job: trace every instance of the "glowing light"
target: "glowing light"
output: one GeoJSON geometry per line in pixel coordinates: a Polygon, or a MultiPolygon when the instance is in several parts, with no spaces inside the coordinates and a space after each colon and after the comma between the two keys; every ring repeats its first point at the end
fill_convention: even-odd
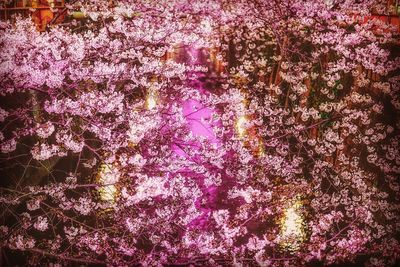
{"type": "Polygon", "coordinates": [[[156,96],[154,92],[150,92],[147,96],[146,102],[146,106],[148,110],[152,110],[152,109],[156,108],[157,104],[157,101],[156,96]]]}
{"type": "Polygon", "coordinates": [[[237,121],[236,126],[239,137],[243,137],[246,133],[246,130],[245,125],[247,122],[247,118],[244,116],[240,116],[237,121]]]}
{"type": "Polygon", "coordinates": [[[280,222],[281,226],[279,237],[280,239],[280,245],[285,249],[291,251],[297,251],[300,247],[300,245],[304,242],[306,238],[305,225],[304,217],[301,211],[302,205],[303,207],[302,201],[297,197],[286,209],[280,222]]]}
{"type": "Polygon", "coordinates": [[[51,8],[54,8],[55,6],[54,0],[47,0],[48,3],[51,8]]]}
{"type": "Polygon", "coordinates": [[[258,150],[257,152],[258,156],[264,156],[265,154],[264,146],[263,142],[259,139],[258,140],[258,150]]]}
{"type": "Polygon", "coordinates": [[[98,190],[100,197],[100,199],[107,202],[111,202],[111,203],[115,201],[118,191],[117,187],[115,185],[119,180],[119,175],[120,177],[119,171],[115,168],[111,168],[110,165],[106,164],[101,164],[100,169],[98,175],[98,182],[104,186],[100,187],[98,190]]]}
{"type": "Polygon", "coordinates": [[[150,110],[156,107],[156,100],[153,98],[155,97],[149,96],[147,100],[147,106],[149,110],[150,110]]]}

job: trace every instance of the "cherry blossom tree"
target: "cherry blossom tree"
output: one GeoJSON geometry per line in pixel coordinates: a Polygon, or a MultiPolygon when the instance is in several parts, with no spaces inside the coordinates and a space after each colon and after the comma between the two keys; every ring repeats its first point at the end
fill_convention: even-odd
{"type": "Polygon", "coordinates": [[[369,266],[389,266],[398,263],[400,256],[399,231],[399,132],[400,120],[398,33],[394,28],[373,17],[374,13],[388,13],[386,1],[373,0],[363,1],[216,0],[124,1],[72,1],[63,12],[81,11],[85,19],[52,26],[45,32],[37,32],[29,18],[1,24],[0,55],[1,107],[0,111],[2,171],[0,241],[8,262],[13,255],[22,255],[25,263],[33,265],[67,264],[74,262],[120,266],[200,265],[205,266],[293,266],[360,262],[369,266]]]}

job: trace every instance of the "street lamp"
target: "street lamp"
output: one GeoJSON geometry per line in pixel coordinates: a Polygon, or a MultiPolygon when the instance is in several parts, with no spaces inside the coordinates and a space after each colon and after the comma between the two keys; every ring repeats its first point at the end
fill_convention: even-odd
{"type": "Polygon", "coordinates": [[[104,163],[100,165],[99,171],[97,176],[97,180],[102,186],[98,189],[99,195],[101,200],[111,203],[115,202],[116,197],[118,192],[118,190],[115,184],[119,181],[120,174],[118,170],[115,166],[111,166],[108,164],[104,163]]]}
{"type": "Polygon", "coordinates": [[[290,201],[285,209],[282,217],[280,220],[280,225],[279,242],[281,247],[286,250],[293,252],[299,249],[301,244],[305,241],[306,237],[306,231],[304,213],[302,210],[303,208],[303,203],[299,196],[297,196],[292,200],[290,201]]]}

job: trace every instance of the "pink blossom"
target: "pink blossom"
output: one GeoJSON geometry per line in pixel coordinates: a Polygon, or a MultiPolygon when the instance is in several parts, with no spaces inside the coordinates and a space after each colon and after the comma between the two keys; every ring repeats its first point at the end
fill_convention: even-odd
{"type": "Polygon", "coordinates": [[[42,232],[47,230],[48,228],[48,219],[46,217],[38,216],[37,221],[33,224],[34,228],[38,230],[38,231],[42,231],[42,232]]]}

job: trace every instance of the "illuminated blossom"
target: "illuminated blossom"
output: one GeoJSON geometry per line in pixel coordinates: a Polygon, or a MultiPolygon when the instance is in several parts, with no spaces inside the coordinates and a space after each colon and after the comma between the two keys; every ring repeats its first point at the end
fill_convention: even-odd
{"type": "Polygon", "coordinates": [[[398,196],[400,191],[399,80],[398,33],[381,14],[391,13],[386,1],[244,0],[139,0],[89,1],[66,1],[66,6],[44,32],[38,32],[31,20],[17,17],[0,24],[0,94],[2,98],[0,112],[1,169],[2,185],[0,200],[0,240],[5,256],[22,255],[29,265],[70,264],[121,266],[173,266],[177,265],[226,266],[298,266],[360,263],[369,266],[394,266],[400,260],[398,196]],[[64,22],[56,26],[51,24],[63,18],[64,22]]]}

